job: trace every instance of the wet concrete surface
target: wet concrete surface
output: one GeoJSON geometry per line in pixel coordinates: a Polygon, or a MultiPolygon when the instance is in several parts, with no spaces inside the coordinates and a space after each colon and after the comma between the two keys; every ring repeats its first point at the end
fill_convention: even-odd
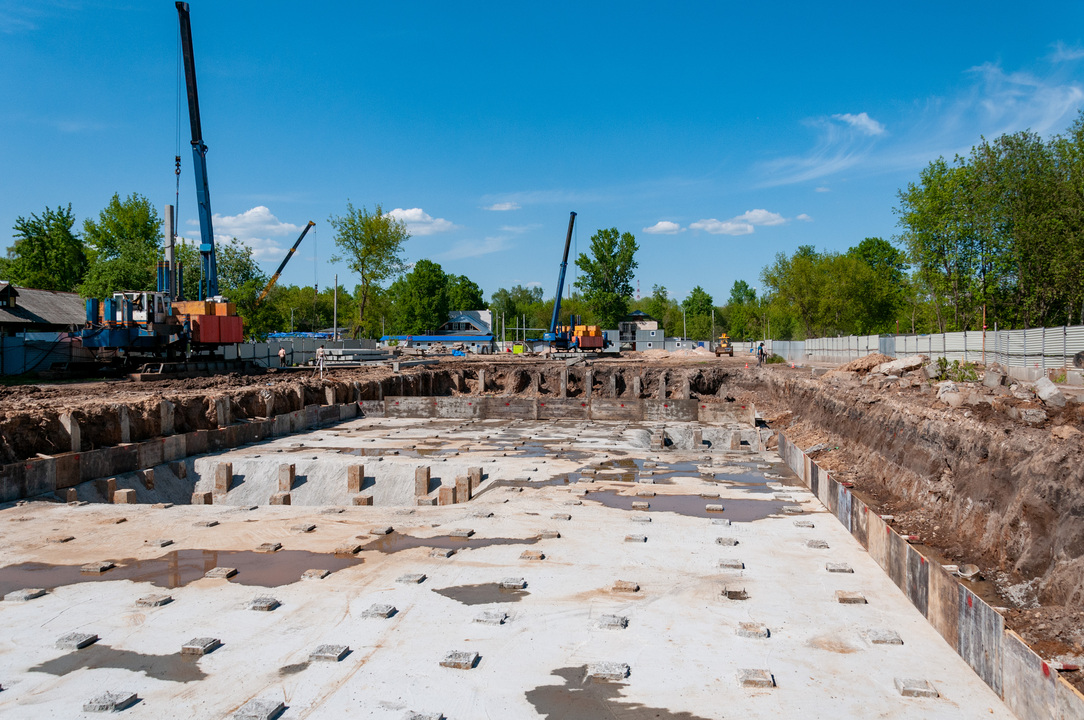
{"type": "MultiPolygon", "coordinates": [[[[707,499],[697,495],[660,495],[647,499],[651,506],[646,510],[636,510],[637,513],[671,512],[692,517],[711,518],[725,518],[735,522],[750,522],[767,518],[772,515],[780,514],[784,505],[794,504],[782,501],[739,498],[723,499],[707,499]],[[724,508],[723,512],[708,512],[705,507],[709,504],[721,504],[724,508]]],[[[619,494],[613,490],[592,492],[583,497],[584,501],[595,501],[607,507],[631,510],[633,502],[644,502],[646,498],[619,494]]]]}
{"type": "Polygon", "coordinates": [[[666,709],[645,706],[641,704],[621,701],[623,683],[593,682],[586,680],[586,666],[558,668],[550,673],[564,680],[562,684],[543,685],[526,691],[526,698],[540,716],[549,720],[598,720],[602,718],[612,718],[616,720],[709,720],[703,717],[686,712],[676,713],[666,709]]]}
{"type": "Polygon", "coordinates": [[[432,590],[437,593],[466,605],[476,605],[498,603],[516,602],[531,594],[526,589],[518,589],[502,588],[499,583],[486,583],[482,584],[454,586],[432,590]]]}
{"type": "Polygon", "coordinates": [[[70,653],[29,668],[30,672],[46,673],[57,676],[63,676],[82,669],[93,669],[112,668],[141,673],[152,679],[183,683],[203,680],[206,676],[195,660],[181,657],[180,653],[164,655],[150,655],[112,648],[99,642],[87,648],[70,653]]]}
{"type": "Polygon", "coordinates": [[[177,588],[199,579],[213,567],[233,567],[239,572],[228,580],[243,585],[273,587],[300,581],[303,571],[314,568],[323,568],[332,572],[363,563],[361,558],[323,553],[285,550],[270,554],[247,551],[221,551],[189,549],[175,551],[150,560],[123,559],[115,561],[116,567],[101,574],[89,575],[80,573],[80,565],[58,565],[30,562],[0,568],[0,596],[12,591],[27,588],[44,588],[50,590],[63,586],[89,582],[103,582],[115,580],[131,580],[135,582],[148,582],[161,588],[177,588]]]}
{"type": "Polygon", "coordinates": [[[480,538],[476,536],[469,538],[446,536],[439,536],[426,538],[413,536],[408,534],[397,532],[379,537],[362,546],[362,551],[373,551],[389,554],[415,548],[452,549],[456,551],[503,545],[532,545],[538,542],[538,538],[480,538]]]}

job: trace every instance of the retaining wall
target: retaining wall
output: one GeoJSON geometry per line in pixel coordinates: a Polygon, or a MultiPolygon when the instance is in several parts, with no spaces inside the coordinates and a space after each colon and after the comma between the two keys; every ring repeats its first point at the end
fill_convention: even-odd
{"type": "Polygon", "coordinates": [[[1002,615],[960,583],[937,563],[922,555],[847,488],[833,479],[798,447],[779,434],[778,454],[821,501],[850,531],[940,634],[1021,720],[1084,720],[1084,697],[1024,643],[1017,634],[1005,627],[1002,615]]]}

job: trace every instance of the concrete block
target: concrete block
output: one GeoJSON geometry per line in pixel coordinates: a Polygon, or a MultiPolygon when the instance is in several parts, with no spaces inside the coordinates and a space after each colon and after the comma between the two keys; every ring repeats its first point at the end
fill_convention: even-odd
{"type": "Polygon", "coordinates": [[[234,568],[224,567],[219,566],[211,569],[205,573],[204,577],[211,579],[226,579],[236,575],[238,571],[234,568]]]}
{"type": "Polygon", "coordinates": [[[1049,378],[1044,376],[1035,382],[1035,391],[1039,398],[1045,405],[1056,407],[1064,407],[1067,401],[1065,396],[1049,378]]]}
{"type": "Polygon", "coordinates": [[[477,652],[463,651],[454,651],[446,654],[440,662],[441,666],[450,668],[461,669],[472,669],[477,663],[480,657],[477,652]]]}
{"type": "Polygon", "coordinates": [[[279,551],[282,547],[281,543],[275,542],[265,542],[255,548],[255,552],[266,553],[273,553],[279,551]]]}
{"type": "Polygon", "coordinates": [[[66,535],[57,535],[55,536],[51,536],[46,538],[46,542],[56,544],[63,544],[74,540],[74,536],[66,535]]]}
{"type": "Polygon", "coordinates": [[[813,549],[827,549],[830,547],[826,541],[817,539],[813,539],[806,542],[806,547],[813,549]]]}
{"type": "Polygon", "coordinates": [[[347,491],[350,493],[360,493],[364,483],[365,465],[352,465],[347,467],[347,491]]]}
{"type": "Polygon", "coordinates": [[[720,504],[709,504],[705,505],[705,512],[719,513],[724,512],[724,506],[720,504]]]}
{"type": "Polygon", "coordinates": [[[826,570],[831,573],[854,573],[853,569],[848,563],[826,563],[826,570]]]}
{"type": "Polygon", "coordinates": [[[438,489],[437,505],[451,505],[457,503],[457,498],[456,487],[452,486],[443,486],[438,489]]]}
{"type": "Polygon", "coordinates": [[[196,505],[209,505],[213,504],[213,496],[211,492],[207,491],[208,492],[196,492],[192,494],[191,504],[196,505]]]}
{"type": "Polygon", "coordinates": [[[634,510],[646,510],[650,508],[650,503],[645,501],[633,501],[630,507],[634,510]]]}
{"type": "Polygon", "coordinates": [[[657,496],[655,491],[648,491],[638,491],[636,494],[637,497],[647,497],[649,498],[657,496]]]}
{"type": "Polygon", "coordinates": [[[472,498],[471,485],[469,476],[458,476],[455,481],[456,496],[458,502],[467,502],[472,498]]]}
{"type": "Polygon", "coordinates": [[[449,532],[450,537],[465,539],[472,537],[475,533],[474,529],[462,528],[457,528],[459,529],[454,529],[449,532]]]}
{"type": "Polygon", "coordinates": [[[500,611],[483,611],[482,613],[474,618],[474,622],[482,624],[495,625],[501,625],[505,623],[508,618],[508,614],[500,611]]]}
{"type": "Polygon", "coordinates": [[[433,713],[421,713],[412,711],[408,711],[403,715],[403,720],[445,720],[444,714],[439,712],[433,713]]]}
{"type": "Polygon", "coordinates": [[[469,467],[467,470],[467,474],[470,481],[470,486],[472,493],[477,490],[482,482],[483,476],[483,472],[481,467],[469,467]]]}
{"type": "Polygon", "coordinates": [[[431,477],[431,468],[427,466],[415,468],[415,495],[419,496],[428,495],[431,477]]]}
{"type": "Polygon", "coordinates": [[[412,574],[405,574],[397,578],[397,583],[408,584],[419,584],[425,581],[428,577],[423,573],[414,573],[412,574]]]}
{"type": "Polygon", "coordinates": [[[841,604],[867,604],[867,600],[861,592],[837,590],[835,594],[838,602],[841,604]]]}
{"type": "Polygon", "coordinates": [[[524,560],[541,560],[545,559],[544,553],[540,551],[531,551],[523,551],[519,557],[519,559],[524,560]]]}
{"type": "Polygon", "coordinates": [[[373,535],[389,535],[394,532],[394,528],[390,526],[379,526],[370,528],[368,532],[373,535]]]}
{"type": "Polygon", "coordinates": [[[716,540],[716,544],[731,547],[736,546],[740,543],[736,538],[728,537],[717,537],[716,540]]]}
{"type": "Polygon", "coordinates": [[[936,698],[940,695],[933,686],[927,681],[923,679],[907,678],[895,678],[894,683],[901,696],[910,697],[936,698]]]}
{"type": "Polygon", "coordinates": [[[136,491],[133,489],[122,489],[114,492],[112,500],[114,504],[137,504],[136,491]]]}
{"type": "Polygon", "coordinates": [[[303,523],[301,524],[295,525],[290,528],[291,531],[297,533],[309,533],[316,529],[316,525],[311,523],[303,523]]]}
{"type": "Polygon", "coordinates": [[[645,515],[637,515],[631,517],[631,522],[642,523],[652,523],[652,517],[645,515]]]}
{"type": "Polygon", "coordinates": [[[369,495],[363,495],[359,494],[353,496],[352,501],[353,506],[373,506],[373,496],[369,495]]]}
{"type": "Polygon", "coordinates": [[[231,425],[233,420],[232,415],[231,399],[227,396],[219,396],[214,398],[217,426],[222,427],[231,425]]]}
{"type": "Polygon", "coordinates": [[[291,505],[291,493],[287,492],[278,492],[273,494],[270,499],[270,505],[291,505]]]}
{"type": "Polygon", "coordinates": [[[112,500],[116,491],[116,478],[105,478],[95,481],[95,485],[100,495],[108,502],[112,502],[112,500]]]}
{"type": "Polygon", "coordinates": [[[107,691],[90,699],[83,704],[83,712],[116,712],[124,710],[135,703],[138,699],[136,693],[125,691],[107,691]]]}
{"type": "Polygon", "coordinates": [[[628,618],[624,616],[613,615],[607,614],[609,615],[602,615],[598,622],[598,627],[605,629],[625,629],[628,625],[628,618]]]}
{"type": "Polygon", "coordinates": [[[303,580],[318,580],[323,579],[330,575],[330,571],[323,569],[308,569],[302,573],[301,578],[303,580]]]}
{"type": "Polygon", "coordinates": [[[81,428],[78,419],[70,413],[65,413],[60,415],[59,419],[61,427],[66,438],[66,449],[77,453],[82,450],[81,435],[81,428]]]}
{"type": "Polygon", "coordinates": [[[296,464],[280,464],[278,468],[278,488],[280,493],[289,493],[292,489],[296,476],[296,464]]]}
{"type": "Polygon", "coordinates": [[[749,599],[749,595],[745,589],[735,589],[727,588],[722,591],[722,596],[729,600],[743,601],[749,599]]]}
{"type": "Polygon", "coordinates": [[[626,535],[623,542],[630,543],[646,543],[648,538],[644,535],[626,535]]]}
{"type": "Polygon", "coordinates": [[[310,653],[309,658],[310,662],[339,662],[348,655],[351,651],[348,646],[344,645],[324,644],[317,647],[310,653]]]}
{"type": "Polygon", "coordinates": [[[139,598],[136,602],[137,607],[159,607],[170,603],[174,600],[171,596],[163,594],[152,594],[139,598]]]}
{"type": "Polygon", "coordinates": [[[416,506],[433,506],[437,505],[437,498],[433,497],[416,497],[416,506]]]}
{"type": "Polygon", "coordinates": [[[199,521],[193,524],[193,526],[198,527],[208,528],[218,526],[219,522],[215,520],[202,520],[204,521],[199,521]]]}
{"type": "Polygon", "coordinates": [[[724,559],[717,562],[720,569],[735,570],[741,570],[745,567],[743,561],[735,559],[724,559]]]}
{"type": "Polygon", "coordinates": [[[361,551],[361,545],[351,541],[347,541],[347,542],[336,547],[333,554],[344,555],[354,555],[361,551]]]}
{"type": "Polygon", "coordinates": [[[624,663],[608,661],[588,663],[586,676],[588,680],[599,681],[619,681],[628,677],[630,669],[628,665],[624,663]]]}
{"type": "Polygon", "coordinates": [[[454,555],[457,552],[453,549],[443,548],[435,548],[430,551],[429,556],[436,558],[448,558],[454,555]]]}
{"type": "Polygon", "coordinates": [[[771,688],[775,686],[774,678],[769,670],[763,669],[740,669],[738,675],[739,682],[742,687],[751,688],[771,688]]]}
{"type": "Polygon", "coordinates": [[[807,520],[794,520],[794,526],[801,528],[805,528],[810,529],[815,527],[813,521],[807,520]]]}
{"type": "Polygon", "coordinates": [[[221,642],[218,638],[201,637],[199,638],[194,638],[181,646],[181,656],[194,656],[198,657],[208,654],[221,646],[221,642]]]}
{"type": "Polygon", "coordinates": [[[640,588],[637,582],[619,580],[614,582],[613,589],[616,592],[639,592],[640,588]]]}
{"type": "Polygon", "coordinates": [[[869,629],[864,634],[871,644],[890,645],[904,645],[903,641],[895,631],[887,629],[869,629]]]}
{"type": "Polygon", "coordinates": [[[47,590],[40,588],[30,588],[13,591],[5,594],[3,598],[5,602],[24,602],[44,596],[47,590]]]}
{"type": "Polygon", "coordinates": [[[222,495],[227,494],[232,484],[233,476],[233,472],[232,463],[220,462],[215,466],[214,488],[213,492],[217,495],[222,495]]]}
{"type": "Polygon", "coordinates": [[[285,706],[282,700],[271,698],[264,698],[262,699],[254,699],[247,702],[238,710],[233,714],[233,720],[274,720],[284,713],[285,706]]]}
{"type": "Polygon", "coordinates": [[[518,577],[509,577],[504,579],[499,583],[500,589],[525,589],[527,585],[526,581],[522,578],[518,577]]]}
{"type": "Polygon", "coordinates": [[[768,628],[760,623],[752,622],[740,622],[738,628],[737,634],[741,637],[763,639],[770,637],[770,632],[768,628]]]}
{"type": "Polygon", "coordinates": [[[81,566],[80,570],[81,574],[100,574],[114,568],[115,564],[111,561],[106,560],[88,563],[81,566]]]}
{"type": "Polygon", "coordinates": [[[156,539],[148,540],[145,544],[155,547],[161,548],[169,546],[175,542],[171,539],[163,538],[158,538],[156,539]]]}
{"type": "Polygon", "coordinates": [[[564,513],[556,513],[551,516],[551,519],[555,520],[559,520],[570,521],[572,517],[570,514],[564,513]]]}
{"type": "Polygon", "coordinates": [[[55,644],[57,649],[66,650],[77,650],[82,649],[96,643],[99,639],[99,635],[86,633],[72,632],[58,638],[55,644]]]}
{"type": "Polygon", "coordinates": [[[800,505],[786,505],[781,508],[784,514],[796,515],[803,514],[804,510],[800,505]]]}
{"type": "Polygon", "coordinates": [[[553,530],[543,530],[538,533],[538,537],[541,539],[559,539],[561,536],[560,532],[553,530]]]}

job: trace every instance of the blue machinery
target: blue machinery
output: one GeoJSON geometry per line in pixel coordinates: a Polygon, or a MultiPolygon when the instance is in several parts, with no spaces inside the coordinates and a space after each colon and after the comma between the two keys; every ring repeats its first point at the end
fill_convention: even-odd
{"type": "Polygon", "coordinates": [[[549,331],[543,335],[543,340],[552,344],[558,349],[567,349],[569,344],[569,333],[558,333],[557,331],[569,251],[577,212],[572,211],[570,216],[562,260],[560,267],[556,296],[549,331]]]}

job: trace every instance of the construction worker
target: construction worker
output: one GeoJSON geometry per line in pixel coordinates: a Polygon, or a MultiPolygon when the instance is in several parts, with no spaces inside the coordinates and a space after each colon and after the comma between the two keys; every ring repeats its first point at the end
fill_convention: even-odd
{"type": "Polygon", "coordinates": [[[316,352],[315,361],[320,377],[323,378],[324,374],[325,358],[325,352],[324,345],[320,345],[316,352]]]}
{"type": "Polygon", "coordinates": [[[278,351],[278,355],[280,362],[280,367],[286,367],[286,352],[284,346],[280,346],[278,351]]]}
{"type": "Polygon", "coordinates": [[[763,365],[765,361],[766,353],[763,342],[761,342],[758,347],[757,350],[758,366],[763,365]]]}

